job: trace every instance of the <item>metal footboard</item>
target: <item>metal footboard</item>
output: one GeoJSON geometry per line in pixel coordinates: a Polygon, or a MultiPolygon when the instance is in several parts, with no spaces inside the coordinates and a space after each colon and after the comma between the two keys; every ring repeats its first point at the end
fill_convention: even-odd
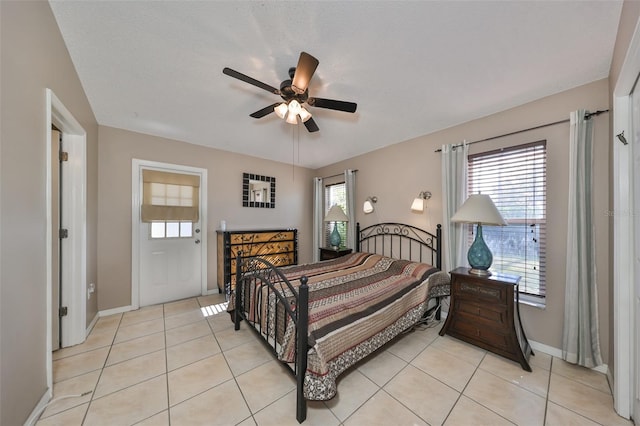
{"type": "Polygon", "coordinates": [[[300,280],[301,284],[297,289],[293,287],[286,277],[270,262],[258,257],[242,259],[241,253],[237,253],[236,265],[235,307],[233,313],[234,328],[239,331],[241,320],[247,321],[253,330],[261,336],[277,358],[280,338],[290,321],[295,325],[295,359],[293,363],[284,363],[296,378],[297,388],[296,419],[301,424],[306,418],[306,401],[304,397],[304,383],[307,366],[308,342],[308,292],[307,277],[303,276],[300,280]]]}

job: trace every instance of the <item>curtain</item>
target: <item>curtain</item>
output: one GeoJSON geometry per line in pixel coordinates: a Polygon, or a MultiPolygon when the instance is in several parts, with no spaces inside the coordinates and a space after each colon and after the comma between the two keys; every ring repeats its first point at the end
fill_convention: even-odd
{"type": "Polygon", "coordinates": [[[156,170],[144,169],[143,174],[143,198],[141,208],[141,218],[142,222],[163,221],[184,221],[197,222],[199,218],[199,196],[200,176],[166,172],[156,170]]]}
{"type": "Polygon", "coordinates": [[[344,171],[345,177],[346,201],[346,213],[349,219],[347,226],[347,242],[355,251],[356,233],[356,225],[355,221],[356,219],[355,196],[355,175],[356,171],[349,169],[344,171]]]}
{"type": "Polygon", "coordinates": [[[449,220],[467,198],[467,166],[468,146],[466,142],[461,145],[448,144],[442,146],[442,176],[443,210],[443,271],[449,271],[459,266],[463,266],[467,264],[466,258],[465,227],[463,223],[454,223],[449,220]]]}
{"type": "Polygon", "coordinates": [[[602,364],[599,333],[595,254],[595,236],[593,220],[592,190],[593,172],[593,123],[587,118],[585,109],[570,113],[569,205],[568,216],[567,253],[564,321],[562,351],[564,361],[591,368],[602,364]]]}
{"type": "Polygon", "coordinates": [[[322,245],[324,233],[324,224],[323,219],[324,215],[323,194],[324,189],[323,178],[319,177],[314,177],[314,194],[313,217],[313,256],[312,258],[313,262],[319,261],[319,249],[322,245]]]}

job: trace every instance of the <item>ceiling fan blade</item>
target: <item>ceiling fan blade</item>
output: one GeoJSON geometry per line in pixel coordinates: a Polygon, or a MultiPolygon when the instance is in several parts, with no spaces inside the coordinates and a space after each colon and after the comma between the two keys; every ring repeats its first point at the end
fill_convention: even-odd
{"type": "Polygon", "coordinates": [[[308,120],[303,123],[309,132],[315,132],[319,131],[319,129],[313,118],[309,118],[308,120]]]}
{"type": "Polygon", "coordinates": [[[280,90],[274,87],[241,73],[232,69],[226,67],[222,70],[224,74],[229,76],[240,80],[253,85],[274,94],[278,95],[280,94],[280,90]]]}
{"type": "Polygon", "coordinates": [[[312,106],[316,107],[329,109],[352,113],[356,111],[357,107],[356,103],[344,101],[320,98],[308,98],[307,103],[312,106]]]}
{"type": "Polygon", "coordinates": [[[292,81],[291,86],[294,91],[299,94],[303,94],[307,89],[310,81],[319,63],[319,62],[316,58],[305,52],[301,52],[297,66],[292,81]]]}
{"type": "Polygon", "coordinates": [[[254,118],[261,118],[269,114],[274,112],[274,108],[280,104],[282,102],[278,102],[268,106],[249,115],[254,118]]]}

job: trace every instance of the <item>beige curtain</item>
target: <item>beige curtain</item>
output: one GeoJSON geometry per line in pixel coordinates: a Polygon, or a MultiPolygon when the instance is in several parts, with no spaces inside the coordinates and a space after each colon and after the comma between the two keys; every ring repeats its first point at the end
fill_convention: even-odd
{"type": "Polygon", "coordinates": [[[468,170],[468,155],[469,147],[466,141],[461,144],[450,144],[442,146],[442,181],[443,203],[443,241],[444,253],[442,270],[448,272],[457,267],[467,265],[466,253],[465,228],[464,224],[451,222],[451,218],[467,198],[468,170]]]}
{"type": "Polygon", "coordinates": [[[594,217],[593,198],[593,122],[589,119],[585,110],[580,110],[570,113],[570,119],[569,204],[566,267],[565,302],[562,352],[562,358],[568,362],[582,366],[592,368],[603,364],[600,347],[597,290],[594,217]]]}
{"type": "Polygon", "coordinates": [[[199,218],[199,197],[200,177],[195,175],[172,173],[154,170],[143,170],[143,197],[141,209],[141,218],[142,222],[165,221],[182,221],[197,222],[199,218]]]}

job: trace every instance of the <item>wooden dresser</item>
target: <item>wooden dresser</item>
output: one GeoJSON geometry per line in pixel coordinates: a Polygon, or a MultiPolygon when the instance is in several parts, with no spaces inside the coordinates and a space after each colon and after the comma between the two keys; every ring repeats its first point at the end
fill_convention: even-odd
{"type": "Polygon", "coordinates": [[[518,293],[517,289],[520,277],[501,274],[496,274],[486,277],[475,275],[468,273],[468,268],[461,267],[451,271],[451,300],[450,307],[446,321],[439,334],[444,335],[445,333],[512,360],[520,363],[524,370],[531,371],[528,361],[529,356],[533,354],[522,327],[519,312],[518,293]]]}
{"type": "Polygon", "coordinates": [[[298,264],[298,242],[296,229],[273,229],[271,230],[257,230],[217,231],[217,280],[219,291],[228,294],[235,286],[235,277],[236,257],[238,252],[242,252],[242,258],[258,256],[277,266],[284,266],[298,264]]]}

